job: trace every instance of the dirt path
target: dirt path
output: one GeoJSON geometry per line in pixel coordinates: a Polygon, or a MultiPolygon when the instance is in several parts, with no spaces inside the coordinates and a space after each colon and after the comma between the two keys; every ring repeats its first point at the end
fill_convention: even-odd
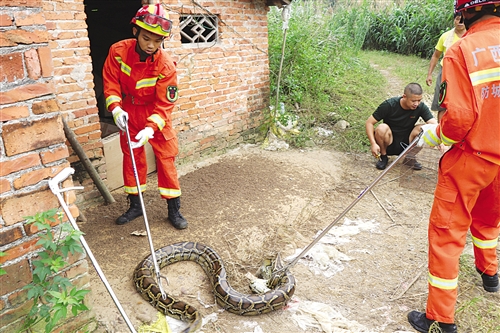
{"type": "MultiPolygon", "coordinates": [[[[371,193],[367,195],[324,238],[329,244],[316,244],[306,260],[302,260],[290,270],[297,279],[296,292],[290,305],[286,310],[253,317],[242,317],[221,310],[214,302],[209,283],[200,266],[190,262],[178,263],[162,270],[170,282],[167,291],[198,308],[203,316],[212,320],[203,326],[203,332],[386,332],[411,331],[406,321],[406,313],[411,309],[421,309],[425,302],[426,226],[432,198],[430,193],[401,187],[402,180],[416,175],[404,165],[397,165],[373,190],[380,204],[371,193]]],[[[145,202],[156,249],[180,241],[197,241],[213,247],[223,259],[230,275],[229,282],[242,293],[248,293],[247,273],[255,274],[262,260],[279,252],[286,259],[308,245],[316,234],[331,223],[380,172],[374,168],[374,160],[366,155],[353,155],[318,149],[306,150],[266,151],[256,146],[243,146],[223,156],[192,165],[181,166],[182,212],[189,222],[189,229],[177,231],[166,222],[166,205],[153,190],[146,191],[145,202]]],[[[126,208],[126,197],[121,191],[115,191],[117,203],[85,211],[87,222],[80,226],[119,299],[136,328],[157,318],[155,309],[141,298],[132,285],[132,273],[136,265],[147,255],[149,250],[146,238],[131,235],[132,231],[145,230],[142,218],[120,227],[113,222],[126,208]]],[[[127,328],[99,279],[95,274],[92,278],[94,308],[101,325],[100,332],[128,332],[127,328]]],[[[156,188],[156,176],[151,174],[147,187],[156,188]]]]}
{"type": "MultiPolygon", "coordinates": [[[[200,266],[191,262],[181,262],[163,269],[162,274],[168,276],[170,285],[164,284],[166,291],[198,308],[205,320],[201,331],[234,333],[329,332],[413,332],[405,317],[409,310],[424,310],[427,290],[426,271],[427,225],[436,173],[437,156],[434,151],[424,150],[421,154],[424,170],[416,172],[399,163],[355,206],[350,210],[312,250],[290,270],[297,280],[295,293],[287,309],[252,317],[243,317],[223,311],[215,303],[209,282],[200,266]]],[[[182,212],[189,222],[188,230],[178,231],[166,222],[166,204],[156,192],[156,175],[149,176],[145,201],[155,247],[159,248],[178,241],[194,241],[204,243],[217,251],[224,261],[232,287],[244,293],[249,293],[247,274],[255,274],[262,260],[277,253],[289,260],[312,241],[319,232],[333,222],[380,173],[374,166],[375,160],[368,154],[345,154],[325,149],[267,151],[258,146],[244,145],[222,156],[179,167],[182,190],[182,212]]],[[[80,226],[136,330],[141,324],[156,321],[156,310],[141,298],[132,285],[132,274],[135,267],[149,252],[147,238],[130,234],[145,229],[142,217],[124,226],[116,226],[113,221],[128,208],[125,195],[119,190],[113,193],[117,203],[84,211],[87,221],[80,226]]],[[[93,304],[100,325],[99,332],[129,332],[98,276],[92,271],[93,304]]],[[[390,83],[387,97],[400,95],[405,83],[391,76],[389,70],[380,70],[390,83]]],[[[168,318],[173,332],[181,332],[179,321],[168,318]]],[[[428,104],[433,96],[424,96],[428,104]]]]}

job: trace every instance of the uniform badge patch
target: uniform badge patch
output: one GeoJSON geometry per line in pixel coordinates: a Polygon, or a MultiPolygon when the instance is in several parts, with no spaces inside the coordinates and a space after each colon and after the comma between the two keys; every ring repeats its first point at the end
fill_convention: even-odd
{"type": "Polygon", "coordinates": [[[438,102],[439,106],[444,100],[446,96],[447,88],[447,82],[445,81],[443,81],[440,86],[439,97],[438,102]]]}
{"type": "Polygon", "coordinates": [[[168,86],[167,90],[167,94],[166,96],[169,101],[173,103],[174,102],[178,99],[178,90],[177,86],[168,86]]]}

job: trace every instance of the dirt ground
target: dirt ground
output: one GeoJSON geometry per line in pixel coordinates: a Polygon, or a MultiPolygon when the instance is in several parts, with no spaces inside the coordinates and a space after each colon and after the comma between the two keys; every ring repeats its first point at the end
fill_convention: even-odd
{"type": "MultiPolygon", "coordinates": [[[[297,281],[295,295],[286,309],[259,316],[245,317],[223,311],[215,303],[209,282],[200,266],[192,262],[181,262],[164,268],[161,273],[169,278],[169,285],[164,284],[166,291],[198,308],[205,320],[202,332],[413,332],[406,319],[409,310],[424,310],[427,287],[426,278],[427,222],[433,196],[425,184],[431,184],[436,173],[431,167],[416,172],[398,162],[330,231],[307,255],[290,269],[297,281]]],[[[367,154],[346,154],[324,149],[268,151],[254,145],[245,145],[218,157],[179,167],[182,192],[182,213],[189,223],[189,228],[178,231],[167,222],[167,206],[156,190],[156,174],[150,174],[144,198],[155,249],[180,241],[195,241],[213,247],[223,259],[229,274],[229,281],[234,288],[244,293],[249,293],[247,273],[255,274],[263,259],[278,254],[288,260],[313,241],[315,236],[334,221],[381,172],[374,167],[375,160],[367,154]]],[[[143,217],[120,227],[113,221],[127,209],[126,195],[120,190],[113,192],[116,203],[83,211],[87,221],[79,224],[91,249],[135,328],[156,320],[156,310],[139,296],[132,283],[132,271],[149,252],[147,237],[131,235],[135,231],[145,231],[143,217]]],[[[100,325],[99,332],[129,332],[127,327],[95,271],[91,269],[93,307],[100,325]]],[[[173,332],[180,332],[179,322],[168,319],[173,332]]]]}

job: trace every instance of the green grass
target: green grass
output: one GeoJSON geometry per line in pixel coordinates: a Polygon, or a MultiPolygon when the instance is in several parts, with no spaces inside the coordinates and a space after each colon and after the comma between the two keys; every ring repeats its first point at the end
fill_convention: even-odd
{"type": "Polygon", "coordinates": [[[365,121],[388,96],[396,96],[401,95],[406,83],[417,82],[421,84],[425,93],[433,94],[434,86],[428,87],[425,82],[429,61],[415,56],[407,56],[381,51],[360,51],[350,59],[349,69],[331,80],[329,85],[322,90],[329,96],[326,100],[318,100],[307,95],[303,96],[298,109],[291,106],[286,107],[299,116],[302,131],[300,135],[289,138],[289,142],[298,147],[320,145],[329,145],[340,151],[351,152],[369,152],[369,143],[365,133],[365,121]],[[379,70],[384,69],[388,71],[402,82],[401,86],[396,92],[379,70]],[[320,137],[314,129],[319,127],[333,131],[333,135],[329,137],[320,137]],[[341,120],[347,121],[351,126],[345,130],[335,128],[335,123],[341,120]],[[373,68],[370,63],[379,65],[379,69],[373,68]]]}
{"type": "MultiPolygon", "coordinates": [[[[385,51],[363,51],[360,55],[361,59],[375,63],[384,69],[389,70],[391,74],[397,76],[401,81],[406,83],[415,82],[419,83],[423,88],[425,93],[433,94],[434,89],[434,85],[428,87],[425,82],[430,60],[411,55],[409,56],[402,55],[385,51]]],[[[437,74],[435,70],[434,79],[437,74]]],[[[401,92],[402,94],[403,88],[402,86],[401,92]]]]}
{"type": "Polygon", "coordinates": [[[487,333],[493,333],[500,332],[500,307],[498,293],[490,293],[483,290],[481,278],[475,269],[473,256],[469,254],[463,254],[460,259],[459,291],[455,317],[456,323],[462,332],[487,333]]]}
{"type": "MultiPolygon", "coordinates": [[[[294,2],[292,13],[287,31],[284,51],[282,47],[284,34],[282,28],[281,11],[273,6],[268,14],[270,75],[271,81],[271,106],[277,109],[280,102],[284,102],[286,112],[294,117],[298,116],[300,134],[287,137],[287,141],[295,147],[313,146],[320,144],[328,144],[341,151],[358,152],[367,152],[369,147],[364,128],[364,123],[380,103],[390,95],[401,95],[389,91],[388,82],[380,72],[371,67],[369,63],[375,63],[385,68],[390,68],[392,75],[398,75],[403,83],[400,89],[401,93],[405,84],[411,82],[419,82],[429,94],[433,94],[433,87],[426,87],[425,81],[429,60],[415,56],[405,56],[382,51],[360,51],[373,32],[373,15],[380,17],[380,12],[372,7],[369,1],[354,4],[345,0],[331,2],[319,0],[294,2]],[[350,125],[346,130],[337,129],[334,124],[340,120],[346,120],[350,125]],[[317,127],[333,131],[333,135],[326,137],[317,135],[317,127]],[[280,72],[281,57],[283,56],[283,65],[280,72]]],[[[414,25],[422,21],[421,13],[415,17],[411,11],[420,6],[412,0],[402,9],[390,7],[399,15],[409,19],[404,22],[414,25]]],[[[432,11],[440,2],[436,0],[425,0],[424,12],[432,11]]],[[[415,40],[405,37],[406,44],[397,46],[406,50],[415,40]]],[[[263,126],[264,133],[274,115],[269,112],[267,122],[263,126]]],[[[435,31],[438,24],[426,22],[434,27],[430,31],[435,31]]],[[[450,15],[441,16],[437,22],[443,24],[443,18],[450,15]]],[[[428,44],[431,54],[434,45],[428,44]]],[[[384,39],[384,45],[393,42],[384,39]]],[[[402,29],[400,25],[394,29],[402,29]]],[[[433,34],[427,37],[433,39],[433,34]]]]}
{"type": "MultiPolygon", "coordinates": [[[[271,105],[276,106],[283,101],[286,113],[294,117],[298,115],[298,126],[301,134],[288,136],[287,142],[296,147],[323,145],[345,152],[368,153],[369,145],[365,132],[364,123],[382,101],[391,96],[401,95],[405,85],[410,82],[420,83],[426,94],[433,94],[435,86],[427,87],[425,82],[431,54],[440,34],[452,26],[452,0],[413,0],[401,1],[402,7],[375,8],[369,0],[361,4],[347,0],[327,1],[318,0],[304,1],[294,1],[292,15],[288,29],[279,89],[279,102],[277,98],[279,66],[282,52],[283,34],[280,11],[273,6],[268,14],[269,32],[269,52],[271,79],[271,105]],[[389,82],[379,70],[385,70],[400,82],[401,87],[394,87],[394,82],[389,82]],[[340,120],[346,120],[350,125],[346,130],[339,129],[334,125],[340,120]],[[333,131],[331,136],[318,136],[317,128],[333,131]]],[[[497,294],[488,293],[483,290],[480,276],[475,272],[473,258],[469,255],[463,255],[460,264],[459,291],[456,314],[456,322],[462,332],[487,333],[500,332],[500,306],[497,294]]]]}

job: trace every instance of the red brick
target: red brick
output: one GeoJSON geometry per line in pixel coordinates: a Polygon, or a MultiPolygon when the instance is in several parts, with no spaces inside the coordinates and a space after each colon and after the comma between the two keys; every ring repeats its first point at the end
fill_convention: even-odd
{"type": "Polygon", "coordinates": [[[45,19],[42,13],[35,13],[27,11],[22,11],[24,12],[18,12],[14,13],[14,15],[16,26],[21,26],[40,25],[45,25],[45,19]]]}
{"type": "Polygon", "coordinates": [[[74,129],[73,130],[76,135],[78,135],[96,131],[100,130],[100,123],[93,123],[95,124],[91,124],[74,129]]]}
{"type": "Polygon", "coordinates": [[[78,275],[82,275],[88,272],[88,265],[87,261],[83,260],[82,260],[80,264],[74,266],[64,272],[63,276],[69,278],[67,279],[72,279],[78,276],[78,275]]]}
{"type": "Polygon", "coordinates": [[[56,5],[55,10],[58,11],[71,11],[76,12],[80,11],[83,12],[85,8],[84,9],[83,1],[80,1],[80,3],[74,2],[68,3],[70,2],[56,2],[56,5]]]}
{"type": "Polygon", "coordinates": [[[4,40],[0,46],[13,46],[21,44],[26,45],[46,42],[49,40],[48,36],[48,32],[44,30],[36,30],[30,31],[19,29],[14,30],[0,31],[0,39],[4,40]],[[3,45],[4,42],[8,45],[3,45]]]}
{"type": "Polygon", "coordinates": [[[56,144],[61,143],[66,141],[63,129],[62,122],[60,117],[55,117],[53,118],[41,119],[37,121],[28,121],[20,123],[4,125],[2,134],[4,142],[6,155],[11,156],[56,144]]]}
{"type": "Polygon", "coordinates": [[[3,121],[2,122],[16,119],[25,118],[29,116],[29,110],[27,106],[11,106],[13,107],[8,107],[1,109],[0,110],[0,121],[3,121]]]}
{"type": "Polygon", "coordinates": [[[34,185],[47,178],[51,175],[51,171],[50,168],[41,168],[43,169],[39,169],[31,171],[21,175],[14,180],[13,184],[15,189],[18,190],[25,187],[32,185],[34,185]]]}
{"type": "Polygon", "coordinates": [[[7,273],[7,274],[0,276],[0,294],[3,295],[7,294],[15,290],[19,289],[32,281],[32,278],[30,266],[28,260],[24,259],[17,263],[7,266],[1,266],[7,273]]]}
{"type": "Polygon", "coordinates": [[[14,227],[16,228],[8,229],[4,228],[0,229],[0,246],[3,246],[13,242],[23,237],[22,229],[18,227],[14,227]]]}
{"type": "Polygon", "coordinates": [[[58,30],[67,31],[78,30],[87,28],[85,21],[80,21],[72,20],[70,21],[65,21],[67,22],[62,21],[58,21],[57,24],[57,28],[58,30]]]}
{"type": "Polygon", "coordinates": [[[54,112],[59,111],[59,107],[55,99],[47,99],[49,100],[45,100],[38,102],[33,103],[32,108],[33,113],[39,115],[37,114],[42,114],[54,112]]]}
{"type": "Polygon", "coordinates": [[[9,302],[11,306],[18,306],[28,301],[28,291],[26,290],[20,290],[9,295],[8,298],[9,302]]]}
{"type": "Polygon", "coordinates": [[[13,20],[11,16],[6,14],[0,14],[0,26],[3,27],[12,26],[13,20]]]}
{"type": "Polygon", "coordinates": [[[7,39],[5,35],[0,32],[0,47],[12,47],[17,45],[17,44],[7,39]]]}
{"type": "Polygon", "coordinates": [[[68,149],[66,145],[64,145],[64,146],[56,148],[51,149],[40,153],[40,155],[44,164],[50,163],[56,161],[67,158],[69,155],[68,149]]]}
{"type": "MultiPolygon", "coordinates": [[[[53,216],[54,220],[55,221],[45,221],[50,224],[51,227],[55,227],[63,222],[67,222],[69,220],[68,219],[65,214],[62,215],[62,219],[58,212],[62,212],[63,211],[59,211],[53,216]]],[[[35,234],[40,231],[34,224],[24,224],[24,230],[27,236],[31,236],[35,234]]],[[[74,213],[70,205],[69,209],[72,214],[74,213]]],[[[71,216],[78,216],[79,212],[78,213],[78,214],[71,216]]]]}
{"type": "Polygon", "coordinates": [[[57,12],[52,9],[48,10],[45,10],[44,13],[45,18],[49,21],[64,20],[71,20],[75,19],[75,15],[73,13],[69,12],[57,12]]]}
{"type": "Polygon", "coordinates": [[[10,6],[15,7],[21,6],[28,7],[42,7],[42,0],[19,0],[15,1],[9,0],[0,0],[0,7],[6,7],[10,6]]]}
{"type": "Polygon", "coordinates": [[[39,83],[29,84],[14,88],[8,91],[0,91],[0,105],[5,104],[12,104],[17,102],[29,100],[38,97],[46,95],[53,94],[55,91],[53,84],[51,83],[39,83]]]}
{"type": "Polygon", "coordinates": [[[42,47],[37,50],[40,61],[42,76],[45,77],[49,77],[53,75],[53,70],[54,72],[51,50],[49,47],[42,47]]]}
{"type": "Polygon", "coordinates": [[[40,165],[40,158],[38,153],[31,153],[21,157],[1,162],[0,163],[0,176],[5,176],[11,173],[27,169],[36,166],[40,165]]]}
{"type": "Polygon", "coordinates": [[[0,327],[0,332],[5,333],[16,332],[20,331],[20,323],[19,319],[27,315],[29,312],[33,304],[33,300],[31,300],[15,308],[11,308],[7,310],[0,315],[0,323],[2,323],[2,327],[0,327]],[[3,330],[4,326],[7,329],[3,330]],[[13,323],[13,325],[7,325],[13,323]],[[13,322],[19,321],[16,323],[13,322]]]}
{"type": "Polygon", "coordinates": [[[41,70],[40,63],[38,57],[38,55],[35,49],[30,49],[24,53],[25,58],[25,62],[28,73],[28,77],[34,80],[38,80],[40,78],[41,74],[41,70]]]}
{"type": "Polygon", "coordinates": [[[25,76],[23,67],[24,68],[22,60],[22,54],[18,52],[19,53],[15,53],[0,55],[0,82],[12,82],[23,79],[25,76]]]}
{"type": "Polygon", "coordinates": [[[24,216],[32,216],[37,213],[46,211],[59,206],[59,203],[57,199],[50,190],[45,190],[31,193],[29,194],[10,197],[3,200],[0,205],[2,215],[6,226],[12,225],[18,222],[25,221],[24,216]]]}
{"type": "Polygon", "coordinates": [[[11,191],[12,188],[9,180],[4,178],[1,178],[0,181],[0,193],[3,193],[11,191]]]}

